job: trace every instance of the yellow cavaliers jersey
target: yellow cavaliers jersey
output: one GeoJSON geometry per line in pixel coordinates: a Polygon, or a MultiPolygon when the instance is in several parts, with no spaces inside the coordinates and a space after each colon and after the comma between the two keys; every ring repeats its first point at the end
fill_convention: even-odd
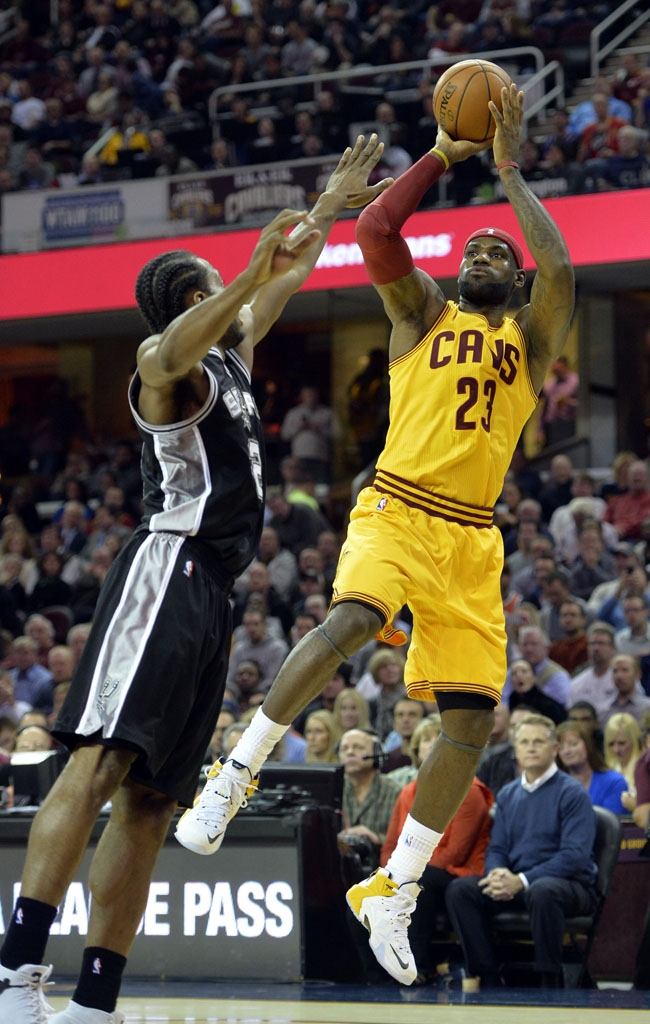
{"type": "Polygon", "coordinates": [[[377,463],[379,488],[411,502],[420,496],[407,486],[413,484],[430,494],[452,500],[444,512],[462,515],[465,504],[475,513],[468,518],[490,524],[492,508],[502,488],[504,477],[523,427],[538,402],[530,377],[524,337],[518,324],[507,316],[499,327],[492,327],[482,314],[461,312],[456,302],[447,302],[439,317],[419,344],[410,352],[392,361],[389,368],[391,385],[390,422],[385,447],[377,463]]]}

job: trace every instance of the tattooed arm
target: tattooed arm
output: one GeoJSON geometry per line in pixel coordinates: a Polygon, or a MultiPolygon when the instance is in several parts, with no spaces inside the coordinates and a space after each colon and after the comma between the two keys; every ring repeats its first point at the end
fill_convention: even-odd
{"type": "MultiPolygon", "coordinates": [[[[516,167],[504,167],[499,172],[502,183],[537,267],[537,272],[531,290],[530,305],[523,308],[517,318],[526,338],[529,366],[534,387],[537,391],[541,390],[548,368],[565,343],[574,306],[574,274],[567,248],[557,225],[527,185],[516,167]]],[[[517,161],[523,122],[523,94],[513,85],[509,89],[502,89],[503,116],[492,102],[490,107],[497,126],[493,147],[494,158],[497,165],[505,161],[517,161]]]]}

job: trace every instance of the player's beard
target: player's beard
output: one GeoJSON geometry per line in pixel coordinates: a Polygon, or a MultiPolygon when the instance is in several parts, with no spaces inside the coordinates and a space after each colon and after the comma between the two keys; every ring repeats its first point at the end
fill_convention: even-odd
{"type": "Polygon", "coordinates": [[[484,279],[478,279],[470,277],[464,277],[459,280],[459,295],[476,307],[500,306],[506,304],[510,296],[511,286],[509,282],[497,282],[484,279]]]}
{"type": "Polygon", "coordinates": [[[245,334],[241,321],[237,317],[229,326],[222,337],[219,343],[220,347],[224,349],[228,349],[236,347],[244,340],[245,334]]]}

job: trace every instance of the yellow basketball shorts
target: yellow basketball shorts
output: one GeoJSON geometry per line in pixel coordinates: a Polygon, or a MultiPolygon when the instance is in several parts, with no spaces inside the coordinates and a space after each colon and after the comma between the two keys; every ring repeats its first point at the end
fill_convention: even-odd
{"type": "Polygon", "coordinates": [[[503,564],[503,543],[498,528],[479,528],[449,521],[407,504],[370,486],[362,491],[351,514],[346,541],[342,548],[333,589],[332,605],[347,601],[359,601],[377,610],[388,624],[406,603],[413,615],[413,630],[404,677],[410,697],[433,701],[433,691],[461,691],[489,696],[498,704],[506,673],[506,634],[499,579],[503,564]]]}

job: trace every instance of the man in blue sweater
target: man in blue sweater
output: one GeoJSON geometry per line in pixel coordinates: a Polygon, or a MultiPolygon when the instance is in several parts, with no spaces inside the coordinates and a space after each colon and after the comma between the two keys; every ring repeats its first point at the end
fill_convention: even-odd
{"type": "Polygon", "coordinates": [[[558,746],[554,723],[543,715],[529,714],[517,724],[514,742],[516,756],[522,770],[521,777],[500,790],[490,842],[486,854],[484,877],[456,878],[447,889],[446,898],[450,919],[463,948],[466,970],[489,986],[500,983],[497,952],[490,933],[490,917],[506,909],[528,909],[535,951],[534,966],[543,987],[562,987],[562,946],[565,917],[592,913],[596,901],[594,886],[597,871],[592,854],[597,821],[587,791],[579,782],[559,770],[555,762],[558,746]]]}

